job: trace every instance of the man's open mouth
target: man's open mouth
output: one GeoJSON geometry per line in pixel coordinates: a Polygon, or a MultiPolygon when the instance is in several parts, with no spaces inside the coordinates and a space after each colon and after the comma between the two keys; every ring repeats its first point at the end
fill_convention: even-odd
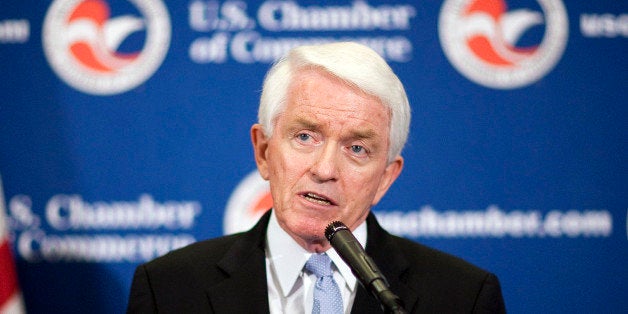
{"type": "Polygon", "coordinates": [[[316,194],[312,193],[307,193],[303,195],[304,198],[311,202],[322,205],[332,205],[333,203],[329,200],[326,198],[316,194]]]}

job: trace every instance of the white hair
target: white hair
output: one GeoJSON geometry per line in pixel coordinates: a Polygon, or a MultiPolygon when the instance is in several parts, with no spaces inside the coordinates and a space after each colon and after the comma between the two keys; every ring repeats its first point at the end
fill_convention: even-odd
{"type": "Polygon", "coordinates": [[[305,67],[313,67],[321,69],[360,89],[366,93],[375,96],[389,109],[391,114],[388,158],[389,162],[399,155],[408,137],[409,127],[411,116],[409,103],[403,85],[383,58],[370,48],[360,44],[349,42],[340,42],[309,46],[300,46],[291,50],[282,58],[275,63],[268,72],[264,81],[258,114],[258,122],[262,125],[265,136],[270,137],[273,133],[275,119],[285,108],[287,95],[293,75],[299,70],[305,67]]]}

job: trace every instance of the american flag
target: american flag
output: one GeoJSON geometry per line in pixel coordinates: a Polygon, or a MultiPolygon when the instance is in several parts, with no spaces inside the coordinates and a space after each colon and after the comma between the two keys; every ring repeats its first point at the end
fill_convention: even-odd
{"type": "Polygon", "coordinates": [[[6,209],[1,178],[0,180],[0,314],[14,314],[25,313],[25,310],[21,293],[19,288],[15,264],[11,250],[6,213],[6,209]]]}

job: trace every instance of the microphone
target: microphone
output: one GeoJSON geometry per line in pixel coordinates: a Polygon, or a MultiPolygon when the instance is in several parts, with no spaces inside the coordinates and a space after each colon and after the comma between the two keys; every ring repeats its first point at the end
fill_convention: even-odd
{"type": "Polygon", "coordinates": [[[378,299],[385,312],[390,313],[407,313],[402,304],[402,300],[389,289],[389,285],[387,281],[372,259],[367,255],[364,249],[346,225],[339,221],[334,221],[327,226],[325,230],[325,236],[331,245],[350,268],[361,284],[378,299]]]}

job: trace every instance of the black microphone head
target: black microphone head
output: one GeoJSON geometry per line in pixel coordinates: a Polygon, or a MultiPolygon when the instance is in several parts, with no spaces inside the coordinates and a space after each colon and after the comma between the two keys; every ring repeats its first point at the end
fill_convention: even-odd
{"type": "Polygon", "coordinates": [[[349,228],[343,223],[339,221],[332,221],[325,229],[325,237],[329,240],[327,241],[331,241],[331,240],[337,231],[342,230],[349,230],[349,228]]]}

